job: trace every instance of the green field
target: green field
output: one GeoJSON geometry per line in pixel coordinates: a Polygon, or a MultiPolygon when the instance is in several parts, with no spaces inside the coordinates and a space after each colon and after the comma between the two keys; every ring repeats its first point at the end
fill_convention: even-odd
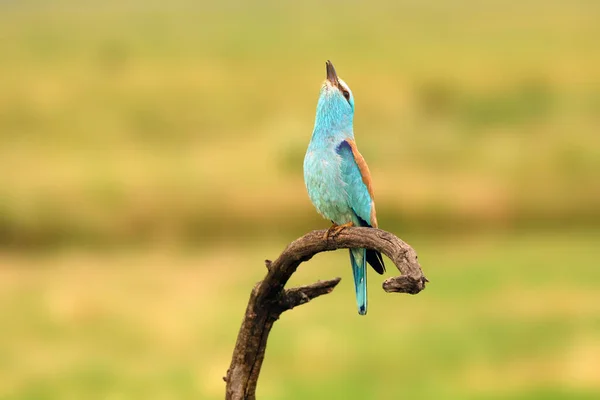
{"type": "Polygon", "coordinates": [[[335,292],[284,315],[272,332],[258,392],[261,399],[520,399],[600,399],[600,23],[600,3],[591,1],[474,1],[283,2],[125,1],[25,0],[0,3],[0,399],[223,399],[224,377],[251,286],[265,274],[263,259],[276,257],[287,243],[309,230],[328,227],[309,203],[302,179],[302,159],[311,134],[318,91],[330,58],[356,98],[355,134],[373,176],[380,225],[414,246],[431,284],[418,296],[389,295],[380,290],[380,281],[372,274],[368,317],[356,315],[346,251],[318,256],[295,275],[293,285],[339,276],[344,279],[335,292]]]}
{"type": "MultiPolygon", "coordinates": [[[[600,394],[600,271],[598,267],[600,234],[585,234],[485,236],[448,240],[411,237],[431,284],[418,296],[386,294],[380,288],[380,279],[371,273],[369,316],[357,316],[346,251],[320,255],[301,267],[292,285],[342,275],[343,281],[333,293],[283,315],[273,328],[258,390],[260,398],[281,399],[332,398],[421,399],[596,399],[600,394]]],[[[12,256],[0,273],[0,356],[0,390],[6,399],[223,399],[223,381],[250,288],[266,272],[260,260],[278,254],[284,242],[236,250],[218,248],[212,252],[182,253],[168,250],[97,255],[78,252],[66,252],[49,257],[12,256]]]]}
{"type": "Polygon", "coordinates": [[[356,95],[356,140],[374,175],[378,207],[384,226],[423,231],[519,227],[557,228],[600,225],[600,50],[598,46],[600,7],[594,2],[551,3],[538,1],[481,3],[476,1],[384,4],[370,6],[308,3],[245,6],[226,2],[220,5],[179,0],[167,4],[132,1],[82,5],[75,1],[5,3],[0,10],[0,170],[0,243],[20,247],[52,246],[71,242],[109,245],[148,239],[200,240],[231,237],[233,230],[244,236],[289,231],[299,234],[321,223],[307,199],[302,180],[302,159],[311,133],[319,87],[325,76],[324,60],[331,58],[356,95]]]}

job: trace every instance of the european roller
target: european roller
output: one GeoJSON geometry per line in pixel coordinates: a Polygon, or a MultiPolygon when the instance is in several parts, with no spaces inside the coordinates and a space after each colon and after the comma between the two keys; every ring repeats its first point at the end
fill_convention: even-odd
{"type": "MultiPolygon", "coordinates": [[[[344,81],[338,77],[332,63],[327,60],[326,65],[327,78],[321,88],[317,106],[315,123],[311,139],[304,160],[304,180],[311,201],[321,215],[333,223],[326,233],[326,238],[332,235],[337,235],[343,228],[352,226],[378,227],[371,178],[368,166],[356,146],[353,129],[354,99],[351,91],[344,81]]],[[[370,264],[378,274],[383,274],[385,267],[380,253],[374,250],[356,248],[350,250],[350,258],[353,274],[358,312],[361,316],[367,313],[367,286],[366,263],[370,264]]]]}

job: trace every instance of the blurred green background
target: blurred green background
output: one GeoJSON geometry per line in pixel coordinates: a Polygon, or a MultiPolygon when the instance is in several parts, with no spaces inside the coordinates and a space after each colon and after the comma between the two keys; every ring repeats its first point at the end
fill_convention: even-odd
{"type": "Polygon", "coordinates": [[[309,230],[328,227],[309,204],[302,178],[302,159],[311,134],[319,87],[325,76],[325,60],[330,58],[356,97],[355,133],[374,179],[380,225],[415,246],[430,284],[418,297],[383,294],[378,276],[371,274],[369,316],[356,315],[347,251],[322,254],[301,267],[292,285],[340,276],[344,279],[334,293],[283,315],[272,333],[257,394],[263,399],[600,399],[600,3],[592,1],[504,1],[254,2],[140,1],[9,0],[0,2],[0,397],[6,399],[223,399],[223,380],[250,289],[265,274],[263,259],[276,257],[287,243],[309,230]]]}

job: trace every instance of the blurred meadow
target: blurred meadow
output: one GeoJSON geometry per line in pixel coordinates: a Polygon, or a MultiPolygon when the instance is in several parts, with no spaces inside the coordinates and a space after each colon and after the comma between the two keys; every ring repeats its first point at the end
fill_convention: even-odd
{"type": "Polygon", "coordinates": [[[490,1],[266,2],[140,1],[9,0],[0,4],[0,399],[223,399],[225,374],[251,287],[266,273],[262,260],[276,257],[286,244],[309,230],[328,227],[309,202],[303,183],[302,160],[311,134],[319,88],[325,77],[325,60],[331,59],[356,98],[355,135],[373,175],[380,225],[414,246],[431,284],[418,296],[393,296],[380,291],[381,278],[370,273],[369,316],[362,318],[356,313],[347,251],[322,254],[301,267],[292,285],[340,276],[344,279],[333,293],[285,314],[273,329],[258,389],[260,399],[557,399],[600,399],[600,22],[600,3],[592,1],[490,1]]]}

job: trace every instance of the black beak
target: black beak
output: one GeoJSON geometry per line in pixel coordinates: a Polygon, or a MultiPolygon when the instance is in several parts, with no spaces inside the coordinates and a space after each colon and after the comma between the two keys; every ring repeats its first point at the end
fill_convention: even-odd
{"type": "Polygon", "coordinates": [[[327,80],[333,84],[335,86],[339,86],[339,83],[337,75],[334,67],[330,60],[327,60],[326,62],[327,80]]]}

